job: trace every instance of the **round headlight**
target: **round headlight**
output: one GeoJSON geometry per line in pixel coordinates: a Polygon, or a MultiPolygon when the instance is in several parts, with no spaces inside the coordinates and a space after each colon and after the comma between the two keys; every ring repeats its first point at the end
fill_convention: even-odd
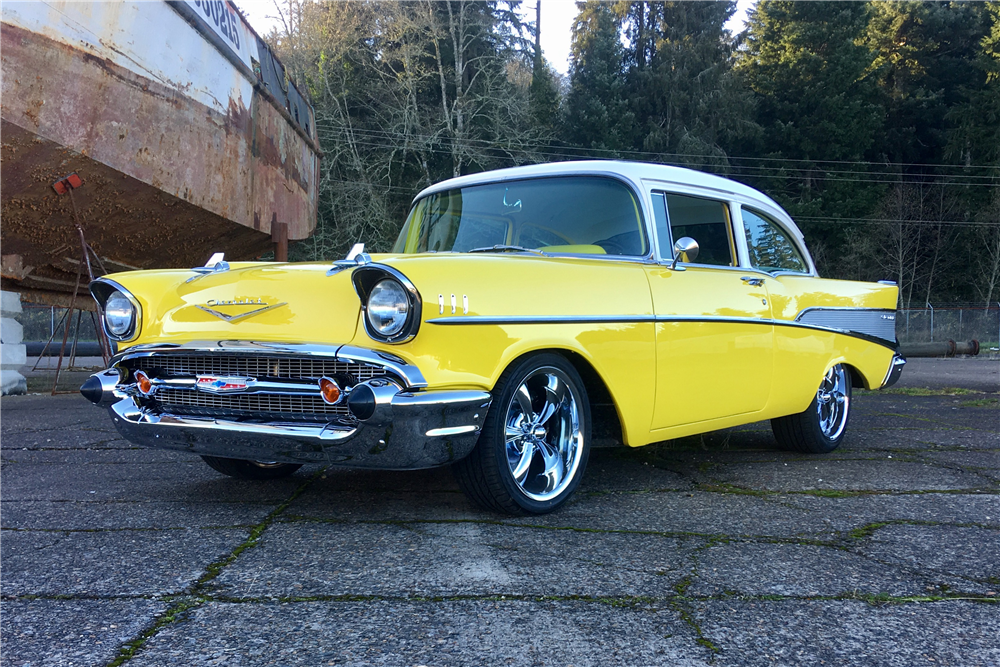
{"type": "Polygon", "coordinates": [[[135,308],[127,297],[120,292],[116,291],[109,297],[104,306],[105,316],[108,332],[115,336],[122,336],[127,334],[134,323],[135,317],[135,308]]]}
{"type": "Polygon", "coordinates": [[[383,279],[375,285],[370,293],[367,304],[367,316],[369,322],[376,332],[383,336],[390,337],[400,332],[406,323],[409,307],[409,302],[405,290],[397,281],[390,279],[383,279]]]}

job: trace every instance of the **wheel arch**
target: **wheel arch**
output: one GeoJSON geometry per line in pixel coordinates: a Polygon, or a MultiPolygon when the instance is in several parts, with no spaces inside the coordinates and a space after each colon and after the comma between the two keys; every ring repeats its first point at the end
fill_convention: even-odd
{"type": "Polygon", "coordinates": [[[845,362],[841,362],[842,366],[848,371],[851,381],[851,387],[856,389],[861,388],[867,388],[867,382],[860,370],[849,363],[845,362]]]}
{"type": "Polygon", "coordinates": [[[579,374],[585,385],[592,419],[591,446],[626,445],[626,434],[618,405],[602,376],[589,359],[575,350],[557,347],[534,349],[524,352],[509,361],[504,370],[514,366],[526,358],[538,354],[557,354],[565,358],[579,374]]]}
{"type": "Polygon", "coordinates": [[[879,377],[875,378],[866,374],[856,366],[846,361],[840,362],[850,374],[852,388],[856,389],[877,390],[881,387],[883,378],[879,377]]]}

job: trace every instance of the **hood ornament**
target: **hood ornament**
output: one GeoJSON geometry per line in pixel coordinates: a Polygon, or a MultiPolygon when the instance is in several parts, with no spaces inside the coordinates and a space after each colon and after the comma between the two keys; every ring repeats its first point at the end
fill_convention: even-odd
{"type": "Polygon", "coordinates": [[[203,276],[213,273],[229,271],[230,267],[229,263],[224,260],[224,253],[214,253],[204,267],[196,267],[189,269],[197,274],[185,281],[186,284],[203,276]]]}
{"type": "Polygon", "coordinates": [[[230,300],[219,300],[211,299],[204,305],[196,305],[197,308],[227,322],[233,323],[262,313],[288,304],[286,302],[271,304],[266,304],[259,298],[255,299],[247,298],[238,298],[230,300]],[[256,306],[258,305],[263,306],[254,310],[231,314],[227,314],[215,309],[215,307],[228,306],[256,306]]]}
{"type": "Polygon", "coordinates": [[[370,263],[371,259],[370,255],[364,252],[364,243],[355,243],[345,259],[334,261],[334,266],[327,271],[326,275],[330,276],[347,269],[354,268],[370,263]]]}

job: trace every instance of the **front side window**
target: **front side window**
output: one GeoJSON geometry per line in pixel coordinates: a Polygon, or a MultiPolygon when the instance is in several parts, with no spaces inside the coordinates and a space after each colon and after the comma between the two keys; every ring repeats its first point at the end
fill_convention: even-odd
{"type": "Polygon", "coordinates": [[[765,272],[789,271],[793,272],[808,273],[807,264],[793,242],[785,231],[774,222],[760,213],[744,208],[742,214],[744,229],[746,234],[749,257],[751,266],[765,272]]]}
{"type": "Polygon", "coordinates": [[[414,204],[394,248],[395,252],[467,252],[499,245],[511,245],[553,253],[596,254],[643,256],[648,254],[649,246],[637,200],[627,186],[611,178],[582,176],[546,178],[479,185],[430,194],[414,204]]]}
{"type": "Polygon", "coordinates": [[[653,201],[660,247],[660,252],[663,259],[672,259],[672,243],[683,237],[693,238],[699,244],[699,252],[694,263],[721,266],[735,266],[733,246],[729,229],[728,207],[726,203],[692,196],[664,193],[654,193],[653,201]],[[669,236],[665,233],[669,226],[669,236]]]}

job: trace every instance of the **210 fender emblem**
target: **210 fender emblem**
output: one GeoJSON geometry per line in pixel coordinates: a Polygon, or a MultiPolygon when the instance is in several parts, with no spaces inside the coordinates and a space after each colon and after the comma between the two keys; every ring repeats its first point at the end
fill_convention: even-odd
{"type": "Polygon", "coordinates": [[[196,305],[197,308],[227,322],[236,322],[288,304],[285,302],[269,305],[264,304],[260,299],[253,300],[246,298],[226,301],[214,300],[209,300],[206,305],[196,305]],[[229,315],[209,307],[210,306],[237,306],[260,305],[263,304],[263,307],[246,312],[229,315]]]}

